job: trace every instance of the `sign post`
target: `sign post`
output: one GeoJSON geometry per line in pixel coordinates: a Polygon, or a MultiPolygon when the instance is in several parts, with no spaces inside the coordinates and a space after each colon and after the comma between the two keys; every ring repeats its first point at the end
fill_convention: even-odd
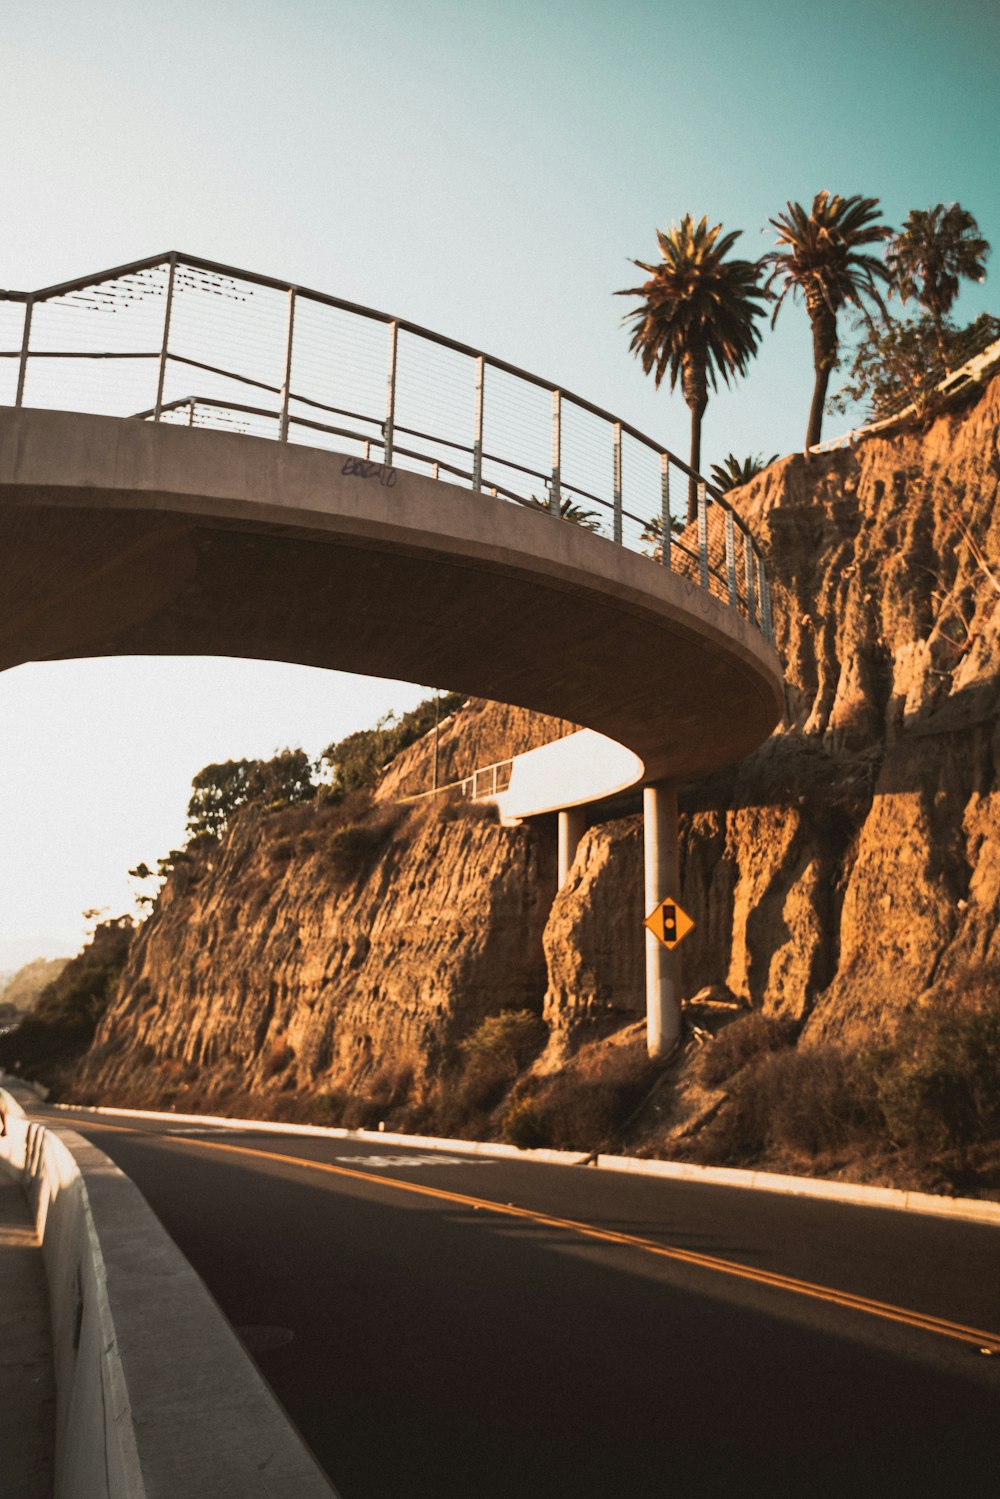
{"type": "MultiPolygon", "coordinates": [[[[666,905],[673,905],[676,929],[676,896],[680,888],[677,788],[674,782],[666,780],[646,785],[643,789],[644,836],[644,882],[645,904],[652,917],[666,905]]],[[[646,921],[645,954],[647,1025],[647,1049],[652,1060],[664,1060],[672,1055],[681,1034],[681,978],[680,955],[675,950],[677,940],[664,941],[665,927],[661,916],[657,920],[660,932],[646,921]]]]}

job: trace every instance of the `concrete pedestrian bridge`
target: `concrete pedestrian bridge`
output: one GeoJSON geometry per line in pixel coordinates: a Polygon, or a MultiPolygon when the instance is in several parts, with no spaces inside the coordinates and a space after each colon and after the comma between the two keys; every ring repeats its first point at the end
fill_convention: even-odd
{"type": "Polygon", "coordinates": [[[566,783],[550,805],[568,807],[642,782],[664,831],[646,841],[661,851],[647,866],[647,892],[676,886],[676,783],[732,763],[767,737],[782,711],[782,676],[771,640],[770,593],[762,560],[747,529],[722,496],[660,445],[577,396],[409,323],[294,286],[174,253],[33,293],[0,293],[0,668],[26,662],[103,655],[203,654],[280,660],[453,688],[571,720],[632,752],[617,760],[567,751],[566,783]]]}
{"type": "Polygon", "coordinates": [[[4,560],[0,608],[0,668],[28,661],[107,655],[215,655],[279,660],[451,687],[585,724],[634,751],[643,764],[635,779],[688,778],[738,758],[766,737],[780,712],[780,670],[764,635],[695,584],[578,527],[508,503],[413,473],[393,471],[394,483],[340,455],[233,435],[74,413],[2,409],[0,413],[0,546],[4,560]]]}

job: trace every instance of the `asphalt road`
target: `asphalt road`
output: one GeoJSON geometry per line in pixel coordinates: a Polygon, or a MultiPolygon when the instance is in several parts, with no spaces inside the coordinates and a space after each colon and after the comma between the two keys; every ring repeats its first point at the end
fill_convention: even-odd
{"type": "Polygon", "coordinates": [[[117,1118],[59,1111],[58,1122],[73,1124],[129,1173],[247,1343],[280,1400],[345,1499],[667,1499],[773,1496],[990,1496],[1000,1494],[1000,1230],[990,1227],[765,1193],[368,1143],[117,1118]]]}

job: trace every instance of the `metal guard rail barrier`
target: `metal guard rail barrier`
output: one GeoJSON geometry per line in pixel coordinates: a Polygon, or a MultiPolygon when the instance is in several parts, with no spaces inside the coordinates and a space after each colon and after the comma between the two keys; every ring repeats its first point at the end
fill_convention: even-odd
{"type": "Polygon", "coordinates": [[[329,448],[377,465],[380,482],[391,488],[397,467],[421,471],[582,525],[679,573],[732,607],[773,642],[770,587],[760,553],[746,525],[719,491],[661,444],[579,396],[491,356],[406,321],[311,289],[172,251],[33,292],[0,291],[0,403],[87,411],[242,432],[329,448]],[[696,512],[690,525],[672,509],[671,472],[679,476],[684,508],[696,512]],[[93,379],[94,362],[102,362],[102,379],[93,379]]]}

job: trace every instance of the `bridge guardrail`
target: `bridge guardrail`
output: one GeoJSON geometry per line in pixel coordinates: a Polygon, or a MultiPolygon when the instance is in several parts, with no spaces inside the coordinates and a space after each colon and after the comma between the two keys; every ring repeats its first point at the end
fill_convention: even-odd
{"type": "Polygon", "coordinates": [[[668,449],[585,399],[498,359],[409,322],[314,290],[174,251],[32,292],[0,291],[0,403],[82,411],[228,430],[331,449],[376,465],[381,483],[391,488],[397,467],[419,471],[581,524],[670,568],[736,609],[772,641],[770,588],[763,560],[750,531],[721,493],[668,449]],[[697,519],[685,523],[690,501],[697,519]]]}

